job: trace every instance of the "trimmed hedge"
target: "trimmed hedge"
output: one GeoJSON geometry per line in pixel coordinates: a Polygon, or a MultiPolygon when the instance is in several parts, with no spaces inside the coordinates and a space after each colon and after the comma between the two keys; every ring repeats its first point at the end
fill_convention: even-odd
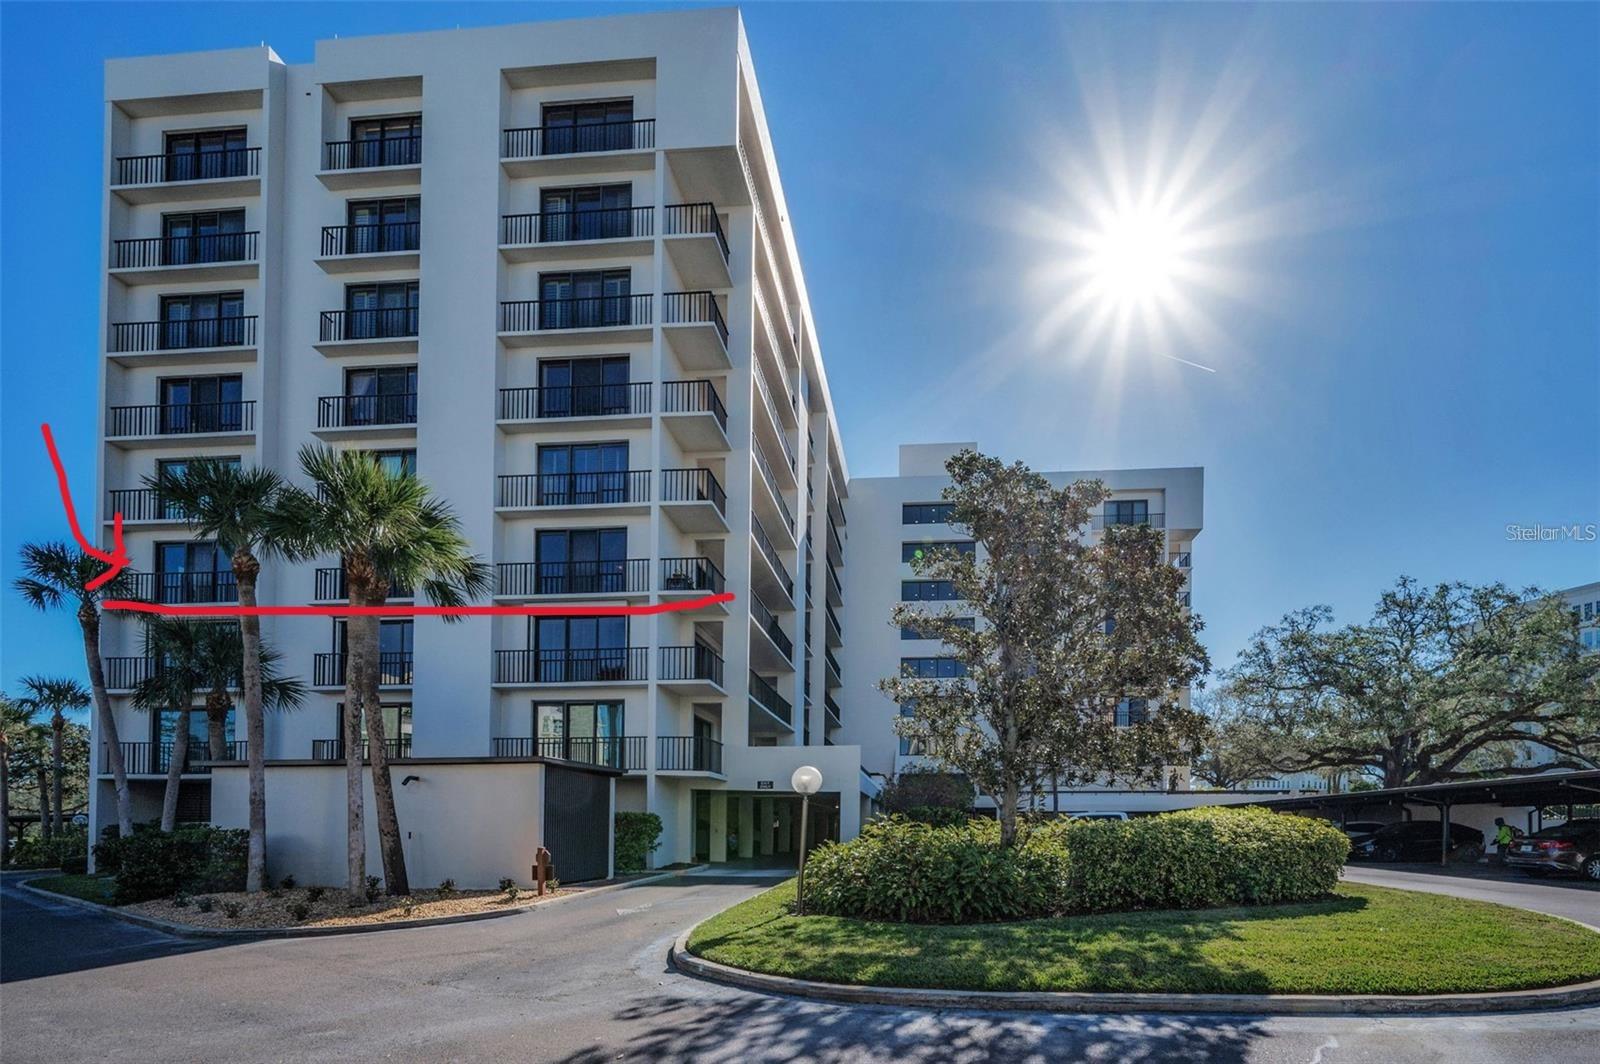
{"type": "Polygon", "coordinates": [[[659,847],[664,824],[657,814],[645,812],[617,812],[615,816],[615,843],[614,854],[615,870],[620,873],[644,870],[647,866],[647,857],[659,847]]]}
{"type": "Polygon", "coordinates": [[[9,850],[5,867],[26,869],[43,868],[62,868],[67,871],[66,864],[75,858],[86,860],[88,847],[87,830],[83,828],[70,828],[47,839],[37,835],[13,841],[9,850]]]}
{"type": "Polygon", "coordinates": [[[1040,916],[1149,909],[1193,909],[1313,900],[1332,893],[1348,850],[1347,837],[1328,822],[1252,809],[1212,807],[1125,821],[1056,821],[1034,828],[1019,847],[1000,849],[998,823],[975,819],[950,827],[931,826],[893,817],[871,821],[854,841],[820,847],[807,863],[807,907],[812,912],[863,919],[920,923],[963,923],[1026,919],[1040,916]]]}
{"type": "Polygon", "coordinates": [[[224,829],[203,825],[183,826],[164,834],[153,824],[136,824],[134,833],[126,838],[112,838],[98,844],[95,851],[97,871],[116,873],[114,904],[121,905],[184,893],[193,894],[244,890],[248,843],[248,832],[243,829],[224,829]]]}

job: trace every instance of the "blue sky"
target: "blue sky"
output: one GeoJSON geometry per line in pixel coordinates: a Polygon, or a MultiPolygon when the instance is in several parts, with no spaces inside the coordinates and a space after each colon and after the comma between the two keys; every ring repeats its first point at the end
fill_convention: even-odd
{"type": "MultiPolygon", "coordinates": [[[[899,442],[975,439],[987,450],[1049,469],[1192,464],[1206,467],[1206,528],[1195,549],[1195,596],[1215,663],[1226,665],[1252,631],[1289,609],[1322,601],[1354,620],[1397,575],[1562,587],[1600,578],[1600,544],[1509,542],[1505,525],[1600,521],[1600,62],[1600,9],[1590,5],[959,6],[753,4],[744,10],[853,475],[892,474],[899,442]],[[1135,182],[1195,160],[1186,194],[1207,237],[1164,353],[1209,367],[1210,373],[1156,353],[1145,332],[1120,345],[1079,317],[1046,329],[1072,290],[1058,268],[1074,254],[1054,236],[1081,215],[1075,190],[1094,185],[1120,142],[1135,182]]],[[[20,541],[66,535],[36,425],[51,420],[83,508],[93,503],[103,59],[114,56],[271,44],[287,62],[309,61],[316,38],[536,20],[661,7],[557,4],[128,4],[4,4],[0,112],[0,354],[3,358],[0,687],[29,672],[83,673],[71,617],[36,618],[9,591],[20,541]]]]}

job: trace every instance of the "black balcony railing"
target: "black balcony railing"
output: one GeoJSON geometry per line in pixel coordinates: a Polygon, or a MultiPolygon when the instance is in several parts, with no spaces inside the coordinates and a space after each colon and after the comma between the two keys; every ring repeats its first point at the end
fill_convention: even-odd
{"type": "Polygon", "coordinates": [[[791,639],[783,630],[777,618],[759,597],[752,593],[750,597],[750,610],[753,621],[774,643],[785,659],[792,659],[794,646],[791,639]]]}
{"type": "Polygon", "coordinates": [[[417,251],[420,246],[420,221],[404,221],[324,226],[321,232],[321,257],[330,257],[411,251],[417,251]]]}
{"type": "MultiPolygon", "coordinates": [[[[318,739],[312,741],[311,760],[341,762],[345,760],[345,742],[342,738],[318,739]]],[[[399,759],[410,758],[412,750],[412,736],[385,738],[384,743],[385,753],[389,759],[399,759]]],[[[361,759],[368,760],[370,753],[370,740],[363,738],[360,745],[361,759]]]]}
{"type": "Polygon", "coordinates": [[[709,324],[716,329],[724,345],[728,339],[728,329],[714,295],[708,291],[692,292],[671,292],[663,294],[663,324],[709,324]]]}
{"type": "Polygon", "coordinates": [[[380,139],[325,142],[323,162],[323,169],[329,171],[389,166],[415,166],[421,163],[421,134],[410,136],[380,139]]]}
{"type": "Polygon", "coordinates": [[[720,687],[723,683],[724,661],[713,649],[701,644],[688,646],[664,646],[660,648],[660,672],[657,679],[664,681],[707,681],[720,687]]]}
{"type": "Polygon", "coordinates": [[[610,647],[562,650],[501,650],[495,652],[495,683],[565,683],[643,682],[648,678],[648,647],[610,647]]]}
{"type": "Polygon", "coordinates": [[[727,411],[712,382],[708,380],[683,380],[663,382],[663,413],[711,413],[723,429],[727,431],[727,411]]]}
{"type": "MultiPolygon", "coordinates": [[[[320,567],[315,570],[314,589],[314,599],[318,601],[340,601],[348,598],[346,575],[343,566],[337,567],[320,567]]],[[[414,588],[390,576],[387,600],[406,599],[414,599],[414,588]]]]}
{"type": "Polygon", "coordinates": [[[623,327],[649,325],[652,321],[652,297],[649,293],[545,300],[505,301],[501,303],[501,332],[525,332],[587,328],[623,327]]]}
{"type": "Polygon", "coordinates": [[[842,714],[838,705],[830,694],[824,694],[824,703],[826,711],[836,725],[842,726],[842,714]]]}
{"type": "Polygon", "coordinates": [[[842,671],[838,662],[830,648],[824,648],[824,654],[826,662],[830,688],[842,686],[842,671]]]}
{"type": "Polygon", "coordinates": [[[418,333],[418,307],[397,307],[368,309],[323,311],[320,315],[319,341],[324,342],[415,337],[418,333]]]}
{"type": "Polygon", "coordinates": [[[499,418],[507,420],[527,420],[536,419],[647,414],[651,411],[651,384],[647,382],[636,383],[551,387],[506,388],[499,391],[499,418]]]}
{"type": "Polygon", "coordinates": [[[676,591],[691,591],[718,594],[723,592],[725,584],[723,574],[717,566],[708,559],[701,557],[662,558],[661,590],[669,592],[676,591]]]}
{"type": "Polygon", "coordinates": [[[144,601],[170,604],[193,603],[230,603],[238,601],[236,578],[231,570],[218,571],[158,572],[127,572],[123,575],[129,596],[144,601]]]}
{"type": "Polygon", "coordinates": [[[257,316],[250,315],[169,321],[114,323],[111,327],[111,351],[115,353],[130,353],[151,351],[243,346],[254,346],[256,342],[257,316]]]}
{"type": "Polygon", "coordinates": [[[351,427],[385,425],[414,424],[417,420],[417,396],[414,392],[383,395],[345,395],[320,397],[318,403],[317,424],[319,428],[351,427]]]}
{"type": "Polygon", "coordinates": [[[1110,527],[1130,525],[1145,525],[1155,528],[1164,528],[1164,514],[1153,512],[1128,512],[1120,513],[1112,512],[1091,515],[1091,529],[1102,530],[1110,527]]]}
{"type": "Polygon", "coordinates": [[[117,240],[113,242],[111,269],[125,269],[254,262],[257,257],[257,231],[117,240]]]}
{"type": "Polygon", "coordinates": [[[824,608],[828,624],[836,636],[842,641],[842,625],[832,606],[824,602],[824,608]]]}
{"type": "Polygon", "coordinates": [[[133,689],[155,672],[155,658],[148,656],[114,656],[102,658],[107,689],[123,691],[133,689]]]}
{"type": "Polygon", "coordinates": [[[539,737],[497,737],[493,739],[493,756],[516,758],[539,757],[601,766],[628,771],[642,770],[645,766],[646,736],[621,736],[573,737],[543,736],[539,737]]]}
{"type": "MultiPolygon", "coordinates": [[[[409,652],[379,652],[378,661],[379,685],[404,686],[413,683],[413,654],[409,652]]],[[[313,666],[313,686],[321,687],[342,686],[346,681],[346,664],[347,654],[336,652],[314,654],[313,666]]]]}
{"type": "MultiPolygon", "coordinates": [[[[160,775],[168,772],[174,751],[174,744],[170,741],[158,743],[144,742],[119,742],[126,775],[160,775]]],[[[192,738],[187,745],[183,770],[185,774],[209,774],[212,760],[207,742],[199,738],[192,738]]],[[[245,743],[227,743],[223,760],[229,761],[244,760],[245,743]]],[[[111,772],[109,746],[102,743],[100,773],[107,774],[111,772]]]]}
{"type": "Polygon", "coordinates": [[[760,706],[785,723],[792,726],[793,708],[791,703],[780,694],[770,682],[752,671],[749,675],[749,694],[750,700],[760,706]]]}
{"type": "Polygon", "coordinates": [[[650,471],[645,470],[611,472],[505,475],[497,477],[497,505],[503,507],[539,507],[644,503],[650,500],[650,471]]]}
{"type": "Polygon", "coordinates": [[[529,597],[552,595],[572,595],[641,593],[648,592],[649,559],[553,562],[518,562],[497,564],[497,594],[504,596],[529,597]]]}
{"type": "Polygon", "coordinates": [[[107,514],[121,513],[124,521],[185,521],[184,511],[174,503],[163,499],[157,491],[147,488],[133,489],[114,489],[109,492],[107,514]]]}
{"type": "Polygon", "coordinates": [[[641,238],[654,236],[654,207],[599,208],[506,215],[501,216],[501,245],[527,245],[607,239],[641,238]]]}
{"type": "Polygon", "coordinates": [[[531,127],[504,129],[502,137],[502,159],[524,159],[544,156],[592,152],[648,150],[654,147],[655,119],[635,119],[579,125],[531,127]]]}
{"type": "Polygon", "coordinates": [[[657,771],[722,773],[723,749],[721,741],[699,736],[658,736],[657,771]]]}
{"type": "Polygon", "coordinates": [[[775,547],[758,518],[751,514],[751,535],[763,556],[777,575],[780,584],[784,587],[786,596],[792,600],[794,592],[794,580],[781,560],[775,547]]]}
{"type": "Polygon", "coordinates": [[[717,238],[724,260],[729,259],[730,247],[715,207],[712,203],[694,203],[668,206],[664,211],[664,234],[669,235],[713,235],[717,238]]]}
{"type": "Polygon", "coordinates": [[[726,496],[722,487],[710,470],[699,468],[662,469],[662,501],[682,503],[689,502],[710,502],[722,514],[726,515],[726,496]]]}
{"type": "Polygon", "coordinates": [[[142,185],[226,178],[259,176],[260,147],[210,149],[193,152],[121,157],[116,158],[114,185],[142,185]]]}
{"type": "Polygon", "coordinates": [[[115,437],[250,432],[254,430],[255,401],[241,401],[180,404],[159,404],[111,407],[108,412],[106,432],[108,437],[115,437]]]}

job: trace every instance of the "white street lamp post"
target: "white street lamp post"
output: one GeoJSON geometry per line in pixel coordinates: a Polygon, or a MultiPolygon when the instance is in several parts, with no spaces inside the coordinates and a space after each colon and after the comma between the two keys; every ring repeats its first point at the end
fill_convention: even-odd
{"type": "Polygon", "coordinates": [[[804,878],[807,847],[809,797],[819,791],[823,781],[822,773],[816,768],[811,766],[800,766],[791,776],[791,785],[794,791],[802,796],[802,807],[799,842],[798,875],[796,909],[797,915],[805,915],[804,897],[804,878]]]}

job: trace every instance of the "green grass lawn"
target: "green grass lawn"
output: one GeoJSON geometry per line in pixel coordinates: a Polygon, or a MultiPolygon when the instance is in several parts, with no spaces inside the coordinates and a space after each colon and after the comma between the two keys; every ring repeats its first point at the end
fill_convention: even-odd
{"type": "Polygon", "coordinates": [[[29,885],[45,890],[103,904],[112,904],[111,894],[115,882],[113,877],[95,875],[74,874],[44,877],[29,880],[29,885]]]}
{"type": "Polygon", "coordinates": [[[722,913],[696,928],[688,943],[690,951],[713,961],[766,973],[847,984],[982,990],[1411,994],[1540,988],[1600,978],[1600,935],[1567,921],[1493,904],[1347,883],[1328,901],[1283,906],[1097,915],[997,924],[946,926],[876,923],[824,916],[796,917],[788,912],[795,893],[792,880],[722,913]]]}

